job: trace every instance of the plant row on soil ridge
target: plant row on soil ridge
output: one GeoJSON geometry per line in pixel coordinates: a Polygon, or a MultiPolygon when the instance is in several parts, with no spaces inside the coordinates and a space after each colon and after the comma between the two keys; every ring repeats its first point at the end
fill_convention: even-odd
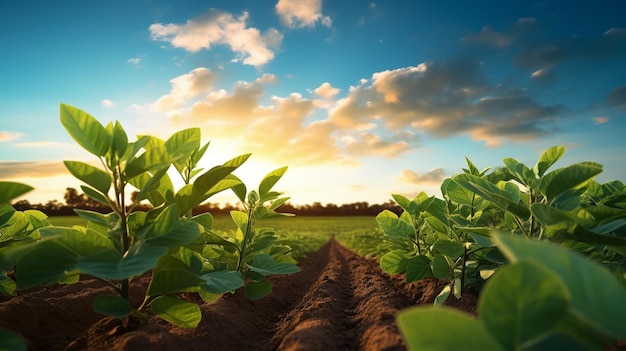
{"type": "MultiPolygon", "coordinates": [[[[271,293],[272,285],[267,276],[299,272],[289,246],[285,245],[271,228],[259,228],[257,222],[265,218],[287,215],[274,211],[289,198],[272,189],[286,171],[286,166],[267,173],[256,189],[250,190],[233,172],[249,158],[250,154],[241,155],[207,170],[197,167],[209,144],[201,145],[200,128],[187,129],[175,133],[166,140],[143,134],[131,142],[120,122],[103,125],[91,115],[72,106],[60,104],[60,120],[71,137],[99,161],[100,167],[78,161],[63,161],[72,175],[84,183],[81,188],[90,198],[109,207],[111,212],[106,214],[78,209],[76,214],[89,221],[86,226],[60,227],[50,225],[46,215],[37,210],[17,211],[7,203],[33,188],[24,184],[0,181],[0,293],[13,295],[20,290],[57,283],[70,284],[77,282],[81,275],[88,275],[107,283],[113,294],[99,295],[92,306],[96,312],[128,322],[132,319],[144,321],[152,314],[181,327],[193,328],[200,322],[201,314],[197,304],[178,297],[180,292],[196,293],[207,303],[215,302],[223,294],[243,288],[248,299],[257,299],[271,293]],[[242,204],[243,210],[231,211],[230,215],[237,229],[230,235],[211,232],[213,218],[210,213],[192,215],[192,209],[216,194],[230,189],[242,204]],[[130,280],[150,272],[151,279],[142,302],[135,306],[129,299],[130,280]],[[175,190],[168,173],[173,167],[185,183],[180,189],[175,190]],[[126,196],[131,188],[139,191],[134,204],[126,205],[126,196]],[[133,205],[145,200],[153,207],[147,211],[134,211],[133,205]]],[[[19,336],[7,330],[0,329],[3,347],[26,349],[19,336]]]]}
{"type": "Polygon", "coordinates": [[[357,251],[378,258],[381,268],[389,274],[405,274],[407,283],[429,278],[449,281],[435,300],[435,307],[416,307],[399,313],[398,323],[411,349],[422,350],[488,349],[493,350],[552,349],[556,346],[575,349],[596,350],[613,347],[626,339],[626,258],[626,187],[620,180],[601,184],[592,179],[602,171],[602,165],[594,162],[582,162],[548,171],[564,154],[565,147],[555,146],[546,150],[532,168],[512,158],[503,159],[505,165],[490,172],[490,168],[480,170],[468,159],[463,172],[443,181],[441,188],[443,199],[421,192],[413,200],[397,194],[391,195],[403,211],[399,216],[389,211],[382,211],[376,218],[381,230],[376,241],[353,237],[348,245],[357,251]],[[452,295],[459,299],[469,285],[480,292],[477,320],[459,312],[439,306],[452,295]],[[463,338],[448,338],[449,333],[462,334],[463,338]]]}

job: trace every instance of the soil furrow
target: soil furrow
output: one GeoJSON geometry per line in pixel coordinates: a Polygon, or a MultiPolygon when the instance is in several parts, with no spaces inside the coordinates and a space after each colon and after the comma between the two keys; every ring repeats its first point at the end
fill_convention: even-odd
{"type": "MultiPolygon", "coordinates": [[[[104,318],[92,311],[92,304],[96,296],[106,290],[99,281],[87,280],[72,285],[48,287],[23,292],[17,297],[0,297],[0,326],[16,331],[28,339],[29,350],[140,350],[144,351],[179,350],[271,351],[338,350],[406,350],[395,323],[395,313],[415,303],[431,303],[442,286],[440,281],[424,281],[406,286],[400,277],[391,277],[382,272],[376,262],[357,255],[331,239],[327,245],[312,254],[300,263],[301,272],[290,275],[273,277],[274,292],[268,296],[256,301],[247,300],[241,290],[213,304],[205,304],[189,294],[184,297],[199,303],[203,314],[201,324],[195,329],[178,328],[154,317],[147,324],[124,327],[119,320],[104,318]]],[[[131,293],[138,302],[150,278],[143,277],[133,282],[131,293]]],[[[471,311],[475,308],[475,300],[456,301],[456,307],[471,311]]]]}

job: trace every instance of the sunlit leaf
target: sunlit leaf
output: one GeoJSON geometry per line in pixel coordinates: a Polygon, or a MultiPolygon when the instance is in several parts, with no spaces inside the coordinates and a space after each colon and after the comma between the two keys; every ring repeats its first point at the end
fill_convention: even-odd
{"type": "Polygon", "coordinates": [[[62,124],[73,139],[87,151],[97,156],[105,156],[110,147],[112,137],[101,123],[89,114],[79,109],[69,105],[64,104],[60,104],[60,119],[62,124]]]}

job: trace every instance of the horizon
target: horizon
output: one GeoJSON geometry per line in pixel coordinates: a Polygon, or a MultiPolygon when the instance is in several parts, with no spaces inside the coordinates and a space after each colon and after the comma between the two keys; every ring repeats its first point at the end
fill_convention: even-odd
{"type": "MultiPolygon", "coordinates": [[[[465,2],[461,1],[393,3],[376,1],[266,0],[208,4],[200,0],[174,4],[161,0],[93,4],[72,0],[60,4],[46,3],[14,2],[0,4],[0,37],[5,47],[1,69],[0,180],[21,182],[36,188],[15,201],[25,199],[33,204],[62,199],[67,187],[80,189],[80,183],[65,170],[62,160],[97,161],[74,142],[59,122],[59,104],[66,103],[91,114],[103,124],[119,120],[130,136],[149,134],[164,138],[183,128],[201,127],[204,143],[211,143],[201,165],[206,169],[243,153],[253,155],[235,174],[253,189],[265,174],[284,165],[290,168],[274,188],[285,193],[291,204],[383,204],[395,193],[411,198],[421,191],[440,197],[440,183],[466,167],[465,156],[480,169],[503,166],[502,159],[510,156],[532,167],[542,152],[552,145],[566,145],[566,153],[554,168],[588,160],[605,166],[597,181],[626,180],[626,64],[626,3],[546,1],[503,5],[494,1],[465,2]]],[[[237,204],[237,197],[227,191],[208,200],[212,202],[237,204]]]]}

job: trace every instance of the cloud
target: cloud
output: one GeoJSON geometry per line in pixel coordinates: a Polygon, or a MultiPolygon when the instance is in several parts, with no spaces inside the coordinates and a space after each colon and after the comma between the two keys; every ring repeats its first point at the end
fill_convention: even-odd
{"type": "Polygon", "coordinates": [[[0,131],[0,142],[4,142],[13,141],[18,139],[24,135],[23,133],[7,131],[0,131]]]}
{"type": "Polygon", "coordinates": [[[363,128],[373,123],[378,123],[393,132],[411,131],[441,138],[464,134],[493,146],[498,145],[504,140],[524,141],[547,134],[545,127],[555,122],[565,108],[559,105],[544,106],[535,101],[523,90],[489,85],[484,75],[480,63],[469,60],[452,60],[447,62],[426,62],[419,65],[374,73],[371,80],[351,88],[348,96],[339,100],[330,113],[329,121],[343,128],[363,128]]]}
{"type": "Polygon", "coordinates": [[[116,107],[115,106],[114,102],[108,99],[102,99],[101,102],[102,106],[110,108],[116,107]]]}
{"type": "Polygon", "coordinates": [[[275,54],[273,50],[279,47],[284,37],[275,29],[271,28],[262,34],[259,29],[247,26],[248,13],[244,12],[241,16],[235,18],[232,14],[218,10],[212,9],[202,16],[188,20],[184,25],[158,23],[150,25],[149,29],[153,40],[157,40],[170,42],[172,46],[185,49],[190,52],[195,53],[204,49],[209,50],[214,45],[228,45],[232,51],[237,53],[236,61],[242,61],[245,65],[260,66],[265,64],[274,58],[275,54]]]}
{"type": "Polygon", "coordinates": [[[172,89],[169,94],[161,96],[155,105],[162,111],[169,111],[180,107],[187,103],[189,100],[201,95],[209,92],[216,80],[216,75],[211,70],[201,67],[195,69],[188,73],[177,77],[171,80],[172,89]]]}
{"type": "Polygon", "coordinates": [[[467,43],[474,43],[493,47],[504,48],[511,46],[512,43],[520,37],[526,35],[535,28],[536,19],[530,17],[525,18],[520,18],[509,31],[498,31],[490,25],[485,25],[479,33],[474,34],[470,34],[463,38],[463,41],[467,43]]]}
{"type": "Polygon", "coordinates": [[[596,117],[593,117],[592,120],[593,120],[595,125],[599,125],[608,123],[610,120],[610,118],[606,116],[600,116],[596,117]]]}
{"type": "Polygon", "coordinates": [[[611,107],[626,111],[626,85],[617,88],[608,93],[606,97],[607,104],[611,107]]]}
{"type": "Polygon", "coordinates": [[[5,179],[28,178],[45,178],[60,175],[67,175],[69,173],[62,162],[38,162],[34,161],[18,162],[4,162],[0,161],[0,178],[5,179]]]}
{"type": "Polygon", "coordinates": [[[330,83],[326,82],[322,84],[319,87],[314,90],[314,93],[323,98],[329,99],[333,97],[341,91],[337,88],[332,87],[330,83]]]}
{"type": "Polygon", "coordinates": [[[129,63],[133,65],[136,65],[140,63],[141,61],[141,59],[139,58],[131,58],[127,60],[127,63],[129,63]]]}
{"type": "Polygon", "coordinates": [[[323,26],[330,27],[332,24],[331,17],[325,16],[321,13],[322,7],[322,0],[279,0],[275,7],[277,15],[278,15],[281,22],[284,25],[290,28],[314,27],[317,22],[320,22],[323,26]]]}
{"type": "Polygon", "coordinates": [[[620,28],[614,28],[597,37],[592,37],[556,38],[539,40],[536,38],[528,38],[527,42],[514,59],[514,63],[520,67],[529,68],[553,67],[567,61],[576,60],[595,61],[599,61],[610,57],[614,57],[626,51],[626,29],[620,28]]]}
{"type": "Polygon", "coordinates": [[[443,168],[435,168],[423,174],[419,174],[411,170],[406,169],[401,171],[401,174],[398,179],[399,181],[415,185],[440,185],[447,176],[443,168]]]}

